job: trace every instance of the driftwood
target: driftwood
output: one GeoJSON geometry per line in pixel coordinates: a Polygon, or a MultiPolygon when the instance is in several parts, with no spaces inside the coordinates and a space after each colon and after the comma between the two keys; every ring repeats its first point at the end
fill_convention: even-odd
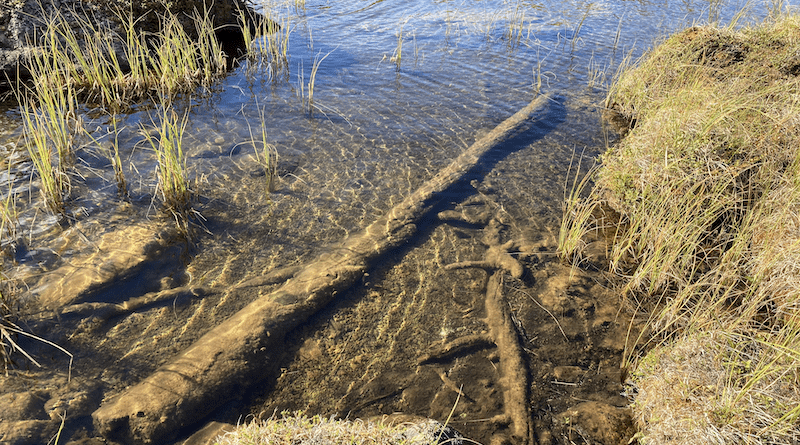
{"type": "Polygon", "coordinates": [[[282,347],[285,334],[302,323],[362,277],[370,263],[390,249],[407,241],[416,231],[415,224],[437,200],[439,194],[459,180],[477,164],[486,153],[510,135],[535,112],[544,108],[550,96],[544,95],[537,98],[475,143],[444,169],[370,226],[334,245],[314,262],[297,271],[280,287],[272,293],[256,300],[210,331],[177,356],[156,370],[148,377],[102,405],[93,415],[96,429],[106,437],[131,443],[162,443],[174,438],[184,428],[200,421],[221,405],[241,394],[250,385],[261,382],[282,347]]]}

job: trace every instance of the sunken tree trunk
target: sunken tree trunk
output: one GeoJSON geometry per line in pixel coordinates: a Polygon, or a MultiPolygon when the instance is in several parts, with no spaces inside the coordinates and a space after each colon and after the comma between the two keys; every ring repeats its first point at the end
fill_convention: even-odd
{"type": "Polygon", "coordinates": [[[186,350],[156,370],[153,374],[102,405],[93,415],[96,428],[106,437],[136,443],[160,443],[173,438],[183,428],[198,422],[227,401],[242,393],[247,386],[262,382],[265,371],[282,346],[285,334],[301,324],[361,278],[372,262],[390,249],[407,241],[416,231],[416,222],[436,203],[443,192],[464,177],[493,148],[506,139],[535,112],[543,109],[550,96],[542,95],[476,142],[449,165],[385,215],[361,231],[332,246],[315,261],[298,270],[277,290],[254,301],[202,337],[186,350]]]}

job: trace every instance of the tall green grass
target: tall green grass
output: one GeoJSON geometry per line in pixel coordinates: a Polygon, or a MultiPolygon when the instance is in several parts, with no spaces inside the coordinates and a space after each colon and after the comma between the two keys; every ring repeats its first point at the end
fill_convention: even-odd
{"type": "Polygon", "coordinates": [[[124,199],[128,199],[128,190],[122,162],[119,151],[119,137],[118,118],[115,114],[110,117],[113,128],[113,137],[112,148],[110,151],[109,156],[115,175],[115,180],[117,184],[118,196],[124,199]]]}
{"type": "MultiPolygon", "coordinates": [[[[193,196],[189,186],[183,140],[189,114],[178,116],[170,106],[172,98],[181,93],[192,93],[200,86],[208,86],[225,71],[226,65],[208,12],[194,14],[187,22],[195,25],[194,31],[185,29],[178,17],[166,11],[160,18],[160,29],[154,33],[139,30],[138,19],[122,12],[117,15],[125,34],[119,36],[109,28],[76,15],[66,18],[58,12],[41,11],[46,24],[30,43],[33,48],[26,63],[33,79],[27,84],[20,82],[15,91],[20,106],[25,144],[39,179],[38,186],[48,209],[57,215],[65,215],[70,189],[70,171],[75,161],[76,135],[93,136],[83,126],[84,100],[90,107],[98,105],[111,112],[114,138],[109,155],[120,195],[127,196],[127,190],[119,149],[117,115],[136,101],[151,98],[162,101],[153,135],[145,132],[158,160],[156,195],[160,197],[166,212],[174,216],[179,227],[188,235],[193,196]]],[[[0,279],[0,364],[6,373],[14,364],[14,356],[20,354],[36,366],[40,364],[16,343],[17,336],[25,336],[50,345],[71,356],[66,350],[17,326],[15,301],[4,280],[0,279]]],[[[9,193],[0,203],[0,235],[13,234],[17,224],[13,195],[9,193]]]]}
{"type": "MultiPolygon", "coordinates": [[[[40,187],[48,208],[58,214],[65,214],[64,201],[70,189],[68,168],[73,161],[73,147],[75,135],[80,132],[79,98],[98,104],[114,112],[129,106],[131,102],[146,97],[173,97],[178,93],[191,91],[199,85],[207,85],[224,72],[225,61],[214,33],[212,20],[207,13],[197,13],[190,19],[196,28],[194,33],[188,32],[174,15],[167,13],[160,18],[161,28],[156,34],[138,30],[136,19],[120,14],[119,18],[125,30],[125,36],[119,36],[87,19],[68,20],[57,12],[50,14],[43,13],[47,23],[43,35],[36,37],[37,46],[29,58],[28,67],[34,79],[30,85],[21,85],[18,89],[18,98],[21,105],[26,144],[41,182],[40,187]],[[121,47],[125,60],[120,60],[117,51],[121,47]]],[[[112,161],[119,189],[124,193],[125,187],[117,146],[112,161]]],[[[166,196],[180,195],[180,186],[174,182],[166,185],[166,196]]],[[[167,205],[178,205],[182,197],[167,205]]]]}
{"type": "Polygon", "coordinates": [[[159,18],[160,29],[156,32],[142,31],[138,26],[138,19],[119,10],[117,18],[125,34],[119,35],[105,25],[100,25],[78,16],[68,19],[59,13],[41,11],[45,21],[44,33],[31,43],[38,47],[32,70],[36,82],[54,75],[67,81],[74,93],[114,111],[129,107],[131,103],[156,93],[173,95],[194,90],[198,86],[207,86],[225,71],[225,61],[215,36],[213,22],[207,11],[201,13],[197,12],[189,19],[195,26],[194,30],[185,29],[178,17],[168,11],[159,18]]]}
{"type": "Polygon", "coordinates": [[[68,168],[73,161],[72,145],[78,124],[76,112],[77,104],[66,79],[54,77],[36,84],[31,95],[22,96],[20,104],[24,135],[27,149],[40,180],[40,189],[46,205],[53,213],[63,215],[65,211],[64,201],[69,192],[70,186],[68,168]],[[36,96],[35,101],[31,96],[36,96]]]}
{"type": "Polygon", "coordinates": [[[605,233],[609,247],[609,270],[634,308],[649,314],[649,338],[642,339],[658,346],[645,360],[630,356],[634,379],[640,390],[635,407],[647,443],[691,443],[721,440],[726,443],[789,443],[800,439],[800,278],[800,112],[800,66],[794,57],[800,49],[800,17],[784,16],[760,26],[736,31],[731,27],[695,27],[671,36],[618,78],[609,91],[608,106],[635,124],[620,143],[608,149],[588,180],[574,184],[561,230],[559,251],[565,260],[580,261],[582,240],[612,221],[616,230],[605,233]],[[701,390],[702,397],[685,393],[680,382],[701,387],[713,384],[715,390],[701,390]],[[685,344],[706,351],[687,358],[685,344]],[[688,423],[668,413],[681,413],[678,417],[701,419],[688,423]]]}
{"type": "MultiPolygon", "coordinates": [[[[73,149],[75,134],[87,132],[82,130],[79,99],[100,105],[114,114],[130,106],[132,102],[147,98],[172,98],[181,93],[194,91],[198,86],[207,86],[225,71],[225,60],[214,33],[213,21],[208,12],[196,13],[187,21],[195,26],[194,30],[185,29],[178,17],[168,12],[159,17],[160,29],[156,32],[141,31],[137,19],[121,11],[117,16],[125,35],[118,35],[108,28],[77,16],[68,19],[59,13],[41,12],[46,25],[42,34],[35,37],[35,49],[28,58],[27,66],[34,80],[29,85],[21,84],[16,91],[21,105],[26,144],[41,182],[40,188],[49,209],[62,215],[65,211],[64,201],[70,190],[69,167],[74,160],[73,149]]],[[[162,171],[159,191],[166,200],[168,208],[181,212],[185,186],[166,171],[162,171]]],[[[126,188],[116,137],[113,151],[110,155],[120,193],[124,196],[126,188]]],[[[178,141],[171,136],[182,131],[185,123],[160,130],[168,134],[156,145],[178,141]]],[[[169,171],[184,171],[173,165],[169,171]]],[[[161,122],[172,122],[165,114],[161,122]]]]}
{"type": "Polygon", "coordinates": [[[256,16],[246,11],[239,11],[240,23],[243,34],[243,39],[246,50],[246,57],[250,66],[255,67],[262,66],[269,70],[274,81],[289,74],[289,48],[290,36],[293,31],[294,27],[289,18],[290,14],[288,10],[282,12],[265,7],[263,16],[256,16]],[[255,24],[251,28],[250,24],[255,24]]]}
{"type": "Polygon", "coordinates": [[[174,217],[178,226],[185,234],[189,234],[189,219],[192,208],[193,195],[190,187],[186,163],[186,157],[183,145],[183,139],[188,122],[188,111],[181,116],[172,108],[170,102],[166,99],[159,105],[157,123],[154,119],[152,130],[144,126],[142,128],[146,141],[155,153],[157,161],[157,193],[160,197],[163,208],[166,212],[174,217]]]}

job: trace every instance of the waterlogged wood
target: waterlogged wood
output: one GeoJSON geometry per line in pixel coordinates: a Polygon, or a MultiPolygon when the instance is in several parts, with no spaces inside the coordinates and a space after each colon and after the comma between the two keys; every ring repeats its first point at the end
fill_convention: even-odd
{"type": "Polygon", "coordinates": [[[493,339],[501,353],[500,358],[501,383],[503,388],[504,410],[510,421],[513,443],[526,444],[534,443],[534,437],[532,433],[532,421],[528,404],[528,373],[517,331],[510,312],[508,304],[502,293],[504,271],[498,271],[492,274],[487,284],[485,307],[487,314],[486,318],[493,339]]]}
{"type": "Polygon", "coordinates": [[[251,385],[262,381],[283,347],[283,335],[302,323],[362,277],[370,263],[393,247],[405,242],[416,232],[415,224],[436,201],[438,195],[456,182],[475,166],[486,153],[509,136],[535,112],[544,108],[550,95],[542,95],[476,142],[448,166],[383,216],[362,231],[333,246],[323,255],[297,272],[273,293],[256,300],[210,331],[191,346],[139,383],[104,403],[93,415],[96,428],[106,437],[131,443],[162,443],[174,438],[183,428],[197,423],[221,405],[241,394],[251,385]]]}
{"type": "Polygon", "coordinates": [[[536,440],[533,430],[528,401],[529,397],[529,375],[519,339],[519,335],[508,303],[503,294],[503,276],[507,273],[518,279],[522,277],[524,270],[522,264],[508,252],[513,249],[518,250],[522,245],[516,241],[511,241],[501,244],[501,231],[503,224],[493,217],[484,228],[484,235],[482,241],[487,247],[483,260],[453,263],[444,267],[445,271],[475,267],[482,268],[492,273],[486,285],[485,305],[486,321],[490,331],[489,336],[498,349],[500,360],[500,381],[503,392],[503,401],[504,415],[493,418],[492,421],[504,425],[509,425],[511,443],[532,444],[536,440]]]}

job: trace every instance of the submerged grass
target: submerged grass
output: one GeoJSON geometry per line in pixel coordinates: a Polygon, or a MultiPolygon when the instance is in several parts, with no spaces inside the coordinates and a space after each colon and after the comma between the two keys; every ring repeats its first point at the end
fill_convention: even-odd
{"type": "Polygon", "coordinates": [[[637,362],[632,356],[633,384],[639,392],[634,407],[646,443],[789,443],[800,441],[800,228],[800,42],[800,17],[784,14],[755,28],[697,26],[673,35],[620,75],[608,93],[608,106],[632,125],[625,138],[602,156],[600,168],[572,188],[560,237],[560,254],[567,260],[580,261],[582,240],[612,220],[616,229],[609,234],[609,270],[620,279],[621,290],[636,307],[649,313],[653,344],[661,345],[637,362]]]}
{"type": "Polygon", "coordinates": [[[314,100],[314,94],[316,79],[316,77],[320,64],[332,53],[330,52],[321,57],[319,53],[315,58],[312,67],[309,79],[307,86],[308,96],[307,94],[306,110],[309,116],[313,116],[313,112],[315,107],[314,100]]]}
{"type": "Polygon", "coordinates": [[[15,326],[14,321],[17,311],[14,306],[15,302],[9,297],[9,293],[4,289],[0,291],[0,365],[2,365],[4,373],[7,377],[9,369],[13,367],[14,363],[12,355],[16,349],[16,344],[14,341],[14,331],[12,330],[15,326]]]}

